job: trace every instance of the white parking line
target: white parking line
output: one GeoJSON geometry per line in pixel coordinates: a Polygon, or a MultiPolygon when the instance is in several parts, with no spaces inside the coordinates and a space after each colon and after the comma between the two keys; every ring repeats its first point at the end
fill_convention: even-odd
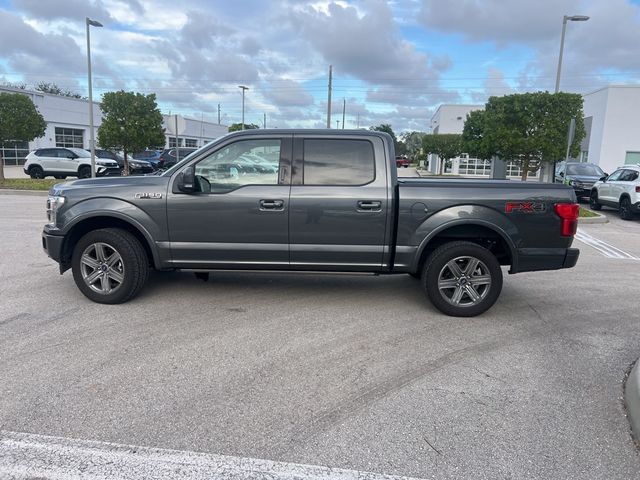
{"type": "Polygon", "coordinates": [[[640,258],[635,256],[616,247],[594,237],[584,232],[579,229],[574,238],[590,246],[599,252],[605,257],[612,258],[634,260],[640,260],[640,258]]]}
{"type": "Polygon", "coordinates": [[[394,476],[358,471],[220,455],[142,447],[93,441],[88,441],[4,431],[0,430],[0,478],[45,478],[49,480],[99,479],[138,480],[156,478],[169,480],[176,479],[238,480],[248,479],[295,480],[299,479],[328,480],[410,480],[409,477],[394,476]]]}

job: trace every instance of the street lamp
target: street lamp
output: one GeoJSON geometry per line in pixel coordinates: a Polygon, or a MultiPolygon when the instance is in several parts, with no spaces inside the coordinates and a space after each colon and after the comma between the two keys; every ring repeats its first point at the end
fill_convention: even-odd
{"type": "Polygon", "coordinates": [[[103,25],[99,22],[86,17],[86,28],[87,50],[88,74],[89,111],[90,144],[91,156],[91,177],[95,178],[96,169],[95,160],[95,141],[93,115],[92,79],[91,68],[90,41],[90,26],[99,27],[103,27],[103,25]]]}
{"type": "Polygon", "coordinates": [[[245,130],[245,91],[249,89],[249,88],[243,85],[241,85],[237,87],[241,89],[242,89],[242,125],[241,130],[245,130]]]}
{"type": "Polygon", "coordinates": [[[570,21],[585,21],[589,20],[590,16],[579,15],[569,16],[565,15],[563,18],[563,22],[561,38],[560,47],[559,58],[557,72],[555,88],[555,93],[559,92],[560,81],[563,53],[565,35],[567,22],[570,21]]]}

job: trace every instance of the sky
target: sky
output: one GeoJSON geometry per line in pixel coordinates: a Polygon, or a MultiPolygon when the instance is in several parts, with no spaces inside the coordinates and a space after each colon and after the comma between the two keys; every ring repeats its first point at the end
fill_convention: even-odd
{"type": "Polygon", "coordinates": [[[87,96],[85,16],[100,21],[105,27],[90,29],[94,96],[98,101],[102,93],[119,89],[156,94],[161,111],[217,122],[219,104],[222,124],[241,122],[243,85],[249,88],[245,93],[245,122],[263,126],[279,128],[325,128],[327,119],[328,66],[333,68],[332,128],[343,128],[343,105],[346,129],[390,123],[395,132],[429,131],[431,117],[440,104],[484,104],[491,95],[554,90],[563,15],[589,15],[589,21],[567,23],[561,87],[564,92],[585,93],[610,84],[640,84],[640,0],[367,0],[363,1],[239,0],[0,0],[0,82],[26,83],[29,87],[45,80],[87,96]]]}

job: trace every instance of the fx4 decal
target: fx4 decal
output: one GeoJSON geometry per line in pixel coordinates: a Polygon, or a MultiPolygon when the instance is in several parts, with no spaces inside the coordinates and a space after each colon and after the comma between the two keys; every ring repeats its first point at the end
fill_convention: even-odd
{"type": "Polygon", "coordinates": [[[505,213],[512,213],[516,212],[529,214],[540,213],[545,212],[545,204],[541,202],[507,202],[505,205],[505,213]]]}

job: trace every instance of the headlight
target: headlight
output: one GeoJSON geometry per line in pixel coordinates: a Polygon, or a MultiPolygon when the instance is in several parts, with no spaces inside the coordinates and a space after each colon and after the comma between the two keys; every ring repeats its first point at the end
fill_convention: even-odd
{"type": "Polygon", "coordinates": [[[54,227],[56,226],[57,214],[58,209],[65,203],[65,197],[61,196],[48,196],[46,206],[48,224],[54,227]]]}

